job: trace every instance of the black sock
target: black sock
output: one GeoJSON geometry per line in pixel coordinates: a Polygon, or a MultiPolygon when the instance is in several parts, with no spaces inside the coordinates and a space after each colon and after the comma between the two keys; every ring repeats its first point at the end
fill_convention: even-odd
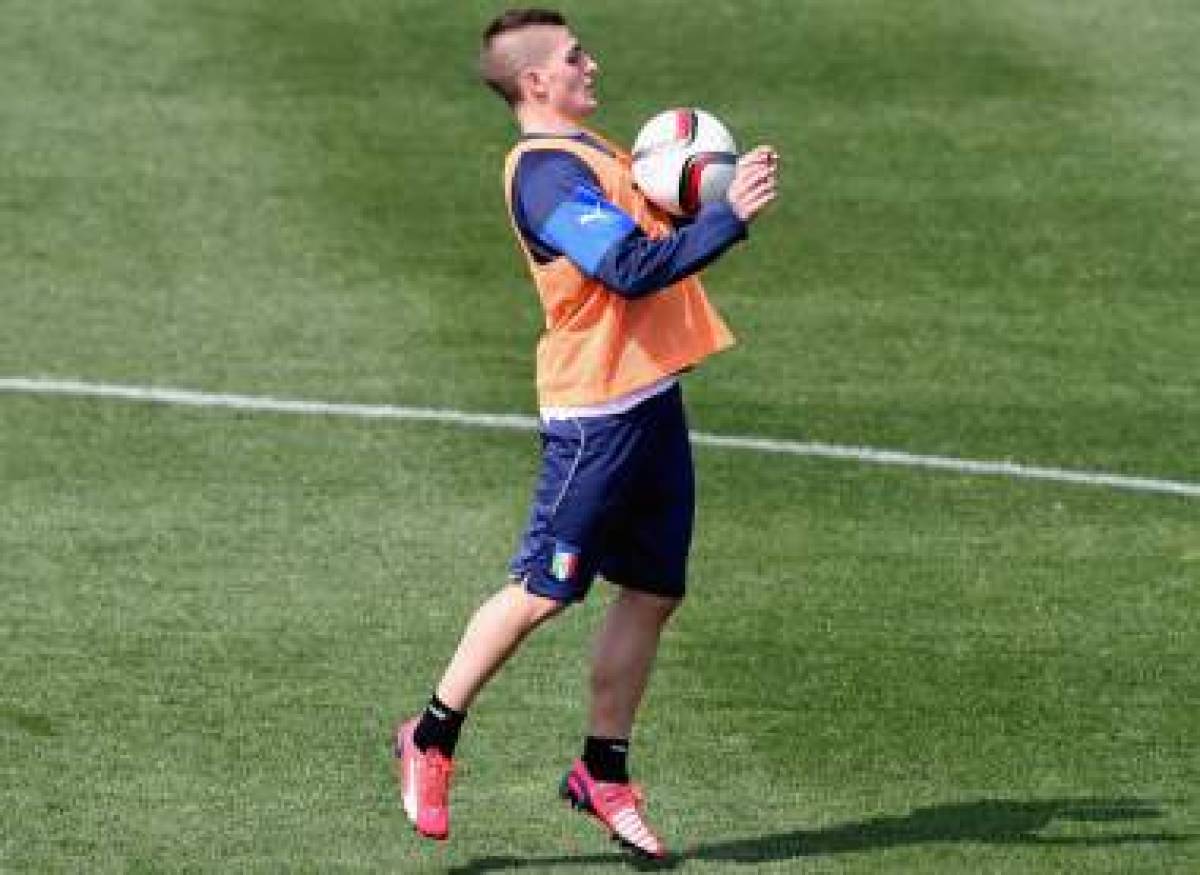
{"type": "Polygon", "coordinates": [[[585,741],[583,760],[584,764],[592,778],[599,781],[611,783],[629,783],[627,763],[629,741],[625,739],[605,738],[588,736],[585,741]]]}
{"type": "Polygon", "coordinates": [[[455,747],[458,741],[461,728],[466,717],[466,712],[458,712],[446,705],[434,694],[420,718],[413,735],[414,743],[419,750],[424,751],[431,747],[437,748],[448,757],[453,757],[455,747]]]}

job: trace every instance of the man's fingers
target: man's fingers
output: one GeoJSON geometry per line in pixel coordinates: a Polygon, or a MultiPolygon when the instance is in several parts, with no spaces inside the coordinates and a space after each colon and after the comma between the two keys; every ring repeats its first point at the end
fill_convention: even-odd
{"type": "Polygon", "coordinates": [[[748,221],[752,219],[776,198],[776,187],[768,182],[763,184],[747,188],[729,199],[736,213],[744,220],[748,221]]]}
{"type": "Polygon", "coordinates": [[[746,153],[739,159],[739,166],[748,166],[761,164],[768,166],[776,166],[778,163],[778,154],[772,146],[760,145],[746,153]]]}
{"type": "Polygon", "coordinates": [[[733,185],[738,190],[747,190],[763,186],[773,186],[777,183],[775,174],[769,169],[764,167],[749,169],[739,174],[733,185]]]}
{"type": "Polygon", "coordinates": [[[773,147],[760,145],[746,153],[740,158],[727,197],[737,214],[744,220],[749,221],[776,199],[778,157],[773,147]]]}
{"type": "Polygon", "coordinates": [[[737,170],[736,177],[741,181],[748,184],[754,182],[764,179],[773,179],[776,174],[773,166],[763,163],[753,163],[741,167],[737,170]]]}

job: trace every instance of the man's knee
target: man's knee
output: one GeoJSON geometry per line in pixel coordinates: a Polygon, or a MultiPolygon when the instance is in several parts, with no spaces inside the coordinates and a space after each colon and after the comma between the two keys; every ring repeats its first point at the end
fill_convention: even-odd
{"type": "Polygon", "coordinates": [[[518,583],[511,584],[511,591],[517,604],[517,609],[520,613],[522,623],[527,629],[532,629],[562,612],[566,606],[566,603],[538,594],[530,592],[518,583]]]}
{"type": "Polygon", "coordinates": [[[661,625],[666,623],[682,603],[682,596],[664,596],[626,588],[621,591],[620,599],[625,602],[629,609],[635,611],[638,615],[656,622],[661,625]]]}

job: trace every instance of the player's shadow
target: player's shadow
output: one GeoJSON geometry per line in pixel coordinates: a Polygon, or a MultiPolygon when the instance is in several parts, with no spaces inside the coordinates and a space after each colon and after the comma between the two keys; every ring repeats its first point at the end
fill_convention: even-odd
{"type": "Polygon", "coordinates": [[[1157,802],[1139,799],[1078,798],[1030,801],[992,800],[946,804],[915,809],[906,815],[879,817],[825,827],[701,844],[686,849],[663,863],[639,863],[620,853],[546,856],[533,858],[487,857],[450,870],[458,875],[465,875],[526,868],[605,864],[626,860],[637,869],[672,869],[689,859],[736,864],[775,862],[814,856],[868,852],[912,845],[956,842],[1086,848],[1141,843],[1181,843],[1195,840],[1195,836],[1139,828],[1131,825],[1163,817],[1166,810],[1157,802]],[[1049,827],[1065,822],[1096,825],[1082,834],[1077,826],[1070,835],[1041,833],[1049,827]]]}

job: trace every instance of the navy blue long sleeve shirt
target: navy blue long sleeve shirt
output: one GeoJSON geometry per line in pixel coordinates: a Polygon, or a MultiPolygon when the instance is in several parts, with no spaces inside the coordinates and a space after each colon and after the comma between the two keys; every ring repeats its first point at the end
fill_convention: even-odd
{"type": "MultiPolygon", "coordinates": [[[[604,198],[597,178],[583,161],[568,151],[536,150],[522,154],[514,174],[512,197],[514,221],[534,258],[544,263],[564,255],[585,273],[626,298],[640,297],[665,288],[701,270],[746,235],[746,226],[725,202],[704,206],[690,223],[677,227],[674,233],[659,239],[650,239],[625,212],[604,198]]],[[[602,145],[581,133],[577,140],[604,150],[602,145]]]]}

